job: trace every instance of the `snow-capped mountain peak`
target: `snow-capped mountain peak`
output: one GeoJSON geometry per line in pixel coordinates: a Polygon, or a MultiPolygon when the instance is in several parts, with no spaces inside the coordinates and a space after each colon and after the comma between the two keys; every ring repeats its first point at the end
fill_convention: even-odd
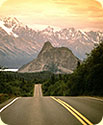
{"type": "Polygon", "coordinates": [[[21,61],[23,65],[25,63],[26,63],[34,58],[35,55],[36,57],[38,53],[42,47],[45,41],[50,41],[53,46],[58,47],[68,47],[79,59],[83,59],[87,56],[85,54],[90,52],[93,49],[94,45],[94,44],[98,44],[101,39],[103,42],[103,32],[97,31],[83,31],[79,29],[71,28],[73,27],[62,29],[57,29],[57,31],[55,30],[55,26],[50,26],[46,28],[46,27],[41,30],[40,29],[36,31],[36,30],[25,25],[20,22],[15,18],[7,17],[0,19],[0,61],[1,66],[5,62],[6,66],[10,64],[11,66],[17,63],[18,66],[17,67],[21,65],[21,61]],[[17,61],[18,59],[18,63],[17,61]]]}
{"type": "Polygon", "coordinates": [[[51,27],[49,26],[44,30],[47,30],[49,32],[53,32],[55,30],[51,27]]]}
{"type": "Polygon", "coordinates": [[[13,27],[9,28],[10,27],[6,27],[4,22],[0,20],[0,27],[6,32],[7,32],[8,35],[14,35],[12,36],[17,37],[19,36],[12,31],[13,29],[13,27]]]}
{"type": "Polygon", "coordinates": [[[0,18],[0,21],[3,21],[5,26],[8,28],[10,28],[15,29],[13,28],[17,29],[18,27],[22,27],[26,28],[26,25],[22,24],[24,23],[19,22],[17,18],[13,17],[2,17],[4,18],[0,18]]]}
{"type": "Polygon", "coordinates": [[[54,34],[54,29],[52,27],[48,26],[47,28],[41,31],[42,34],[51,36],[52,35],[54,34]]]}
{"type": "Polygon", "coordinates": [[[4,18],[0,18],[0,20],[4,22],[6,27],[11,28],[13,26],[24,25],[22,23],[18,21],[15,17],[2,17],[4,18]]]}

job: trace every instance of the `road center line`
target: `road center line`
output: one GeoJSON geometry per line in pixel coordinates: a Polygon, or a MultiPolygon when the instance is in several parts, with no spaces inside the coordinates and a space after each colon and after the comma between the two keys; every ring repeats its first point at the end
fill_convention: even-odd
{"type": "Polygon", "coordinates": [[[59,100],[68,107],[77,114],[83,119],[90,125],[93,125],[89,120],[80,113],[75,109],[71,106],[65,102],[59,99],[57,100],[59,100]]]}
{"type": "Polygon", "coordinates": [[[12,104],[17,100],[22,97],[18,97],[16,98],[8,104],[6,105],[1,109],[0,108],[0,113],[12,104]]]}
{"type": "Polygon", "coordinates": [[[67,103],[59,99],[56,99],[55,97],[50,97],[62,105],[64,107],[84,125],[87,125],[88,122],[89,125],[93,125],[88,119],[84,117],[83,115],[73,108],[73,107],[71,107],[69,104],[66,103],[67,103]],[[83,120],[85,120],[83,121],[83,120]],[[86,121],[84,122],[84,121],[86,121]]]}

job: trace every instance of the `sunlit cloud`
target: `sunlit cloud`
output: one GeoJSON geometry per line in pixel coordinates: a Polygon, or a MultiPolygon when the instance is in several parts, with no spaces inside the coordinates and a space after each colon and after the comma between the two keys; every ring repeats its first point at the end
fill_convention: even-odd
{"type": "Polygon", "coordinates": [[[95,0],[100,3],[103,8],[103,0],[95,0]]]}
{"type": "Polygon", "coordinates": [[[102,27],[103,21],[103,9],[99,1],[101,0],[98,0],[58,0],[6,0],[0,0],[0,3],[2,3],[2,5],[0,8],[0,15],[3,16],[14,16],[16,17],[24,23],[28,25],[32,25],[36,24],[39,26],[44,25],[50,25],[63,28],[68,27],[72,27],[84,29],[87,28],[94,28],[103,29],[103,25],[102,27]],[[4,2],[1,2],[2,1],[4,2]]]}
{"type": "Polygon", "coordinates": [[[67,1],[69,0],[52,0],[57,4],[65,5],[74,6],[78,4],[78,3],[74,1],[69,1],[71,0],[67,1]]]}

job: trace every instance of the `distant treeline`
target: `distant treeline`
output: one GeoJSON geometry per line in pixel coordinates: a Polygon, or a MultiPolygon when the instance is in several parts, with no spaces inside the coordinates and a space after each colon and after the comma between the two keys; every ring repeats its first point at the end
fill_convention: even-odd
{"type": "Polygon", "coordinates": [[[50,72],[45,72],[31,73],[27,73],[9,72],[0,72],[0,103],[5,100],[11,97],[16,96],[32,96],[33,94],[34,84],[38,83],[42,83],[43,93],[44,95],[65,96],[77,96],[82,95],[99,96],[103,96],[103,42],[93,49],[93,50],[88,56],[86,60],[84,60],[82,64],[78,63],[78,65],[74,73],[70,74],[54,74],[50,72]]]}
{"type": "Polygon", "coordinates": [[[32,83],[27,81],[23,78],[19,77],[19,75],[15,73],[9,72],[0,72],[0,93],[5,94],[11,95],[14,96],[12,95],[17,96],[32,96],[33,92],[33,87],[34,87],[32,83]]]}
{"type": "Polygon", "coordinates": [[[52,73],[48,72],[32,73],[26,73],[10,72],[0,72],[0,103],[1,103],[6,100],[12,97],[21,96],[33,96],[34,84],[38,83],[42,83],[43,82],[49,78],[51,77],[52,73]]]}
{"type": "Polygon", "coordinates": [[[37,84],[35,83],[39,84],[37,83],[42,83],[52,76],[53,73],[52,73],[48,71],[43,71],[43,72],[29,73],[17,73],[15,74],[19,76],[19,77],[24,79],[29,82],[30,80],[31,82],[37,84]]]}
{"type": "Polygon", "coordinates": [[[64,96],[77,96],[81,95],[96,96],[103,96],[103,42],[102,42],[97,46],[93,49],[93,50],[88,56],[87,58],[82,64],[78,65],[78,66],[74,72],[75,73],[73,73],[69,75],[68,74],[62,75],[52,75],[51,78],[44,82],[42,86],[43,90],[43,94],[46,95],[50,95],[59,96],[63,95],[64,96]]]}

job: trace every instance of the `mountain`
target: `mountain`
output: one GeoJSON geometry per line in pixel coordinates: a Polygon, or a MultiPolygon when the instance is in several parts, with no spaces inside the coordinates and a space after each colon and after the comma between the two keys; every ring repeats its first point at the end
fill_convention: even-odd
{"type": "Polygon", "coordinates": [[[72,51],[74,55],[83,60],[86,56],[85,55],[86,53],[90,53],[90,51],[94,48],[94,44],[99,44],[97,43],[101,40],[103,40],[103,32],[98,31],[96,32],[92,31],[88,32],[85,32],[81,30],[77,30],[74,28],[68,28],[62,29],[58,31],[55,31],[55,29],[49,26],[45,29],[41,31],[35,31],[35,30],[30,28],[19,21],[14,17],[3,17],[5,18],[0,18],[0,65],[5,66],[11,68],[17,68],[22,66],[22,65],[27,63],[36,58],[41,49],[46,41],[50,41],[54,47],[67,47],[72,51]]]}
{"type": "Polygon", "coordinates": [[[4,19],[0,19],[0,63],[1,65],[13,68],[14,66],[14,68],[19,67],[25,63],[29,62],[30,60],[35,59],[33,58],[37,55],[34,53],[38,53],[40,47],[39,44],[37,46],[37,41],[36,43],[33,39],[33,37],[34,39],[33,34],[37,33],[34,31],[31,30],[33,29],[30,29],[26,26],[21,23],[15,18],[2,18],[4,19]]]}
{"type": "Polygon", "coordinates": [[[79,59],[73,55],[72,51],[65,47],[53,47],[50,42],[46,42],[43,47],[39,54],[38,54],[37,58],[32,61],[26,65],[25,65],[19,69],[19,72],[35,72],[46,71],[50,71],[56,73],[72,73],[73,71],[77,66],[79,59]]]}

